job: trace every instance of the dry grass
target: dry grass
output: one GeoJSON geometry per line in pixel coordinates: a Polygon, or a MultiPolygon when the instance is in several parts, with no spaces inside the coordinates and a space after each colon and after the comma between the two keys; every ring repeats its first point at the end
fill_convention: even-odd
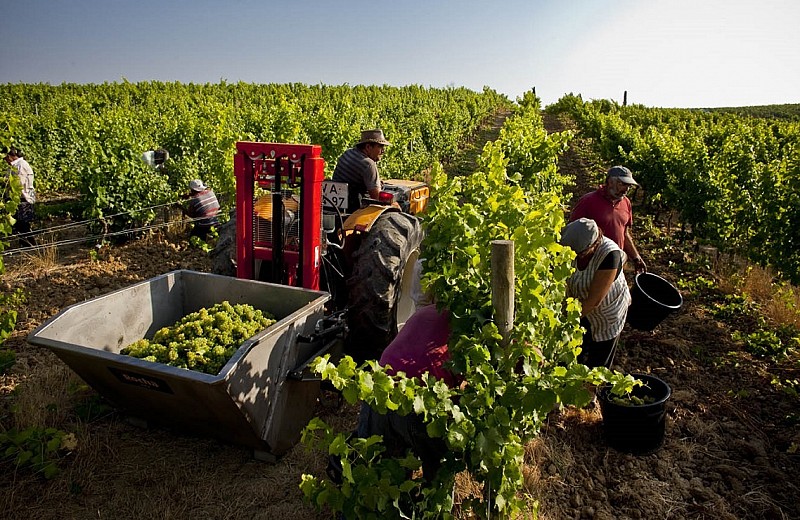
{"type": "Polygon", "coordinates": [[[760,305],[764,315],[770,323],[777,325],[789,325],[800,329],[800,288],[783,282],[779,282],[774,269],[733,261],[717,265],[716,273],[720,289],[726,293],[743,293],[760,305]]]}
{"type": "MultiPolygon", "coordinates": [[[[536,503],[538,518],[542,520],[556,520],[572,516],[575,509],[569,501],[560,499],[570,495],[571,484],[583,465],[574,446],[584,446],[590,433],[586,426],[599,421],[599,411],[591,408],[583,409],[569,407],[551,413],[540,436],[529,442],[525,448],[523,472],[524,482],[523,493],[531,498],[528,503],[536,503]]],[[[526,518],[534,518],[532,510],[526,518]]]]}
{"type": "MultiPolygon", "coordinates": [[[[115,412],[88,423],[75,417],[66,417],[67,410],[84,396],[72,377],[64,377],[68,369],[59,362],[55,368],[39,371],[20,383],[15,394],[19,407],[14,414],[20,426],[54,426],[73,432],[77,439],[77,447],[60,465],[63,472],[49,482],[28,471],[11,467],[3,479],[5,489],[12,491],[0,497],[0,517],[20,519],[86,518],[89,511],[96,511],[97,518],[199,518],[307,520],[324,517],[302,500],[299,485],[301,473],[324,474],[324,456],[298,445],[274,465],[253,460],[251,451],[212,439],[166,429],[134,427],[115,412]],[[52,504],[63,504],[59,510],[54,510],[52,504]]],[[[355,410],[348,407],[321,410],[324,420],[343,428],[352,427],[355,410]]]]}
{"type": "Polygon", "coordinates": [[[13,281],[18,278],[27,276],[31,273],[39,273],[49,271],[59,266],[59,258],[58,247],[50,244],[41,244],[38,248],[28,252],[20,253],[18,258],[4,259],[6,270],[3,276],[3,280],[9,282],[13,281]]]}
{"type": "Polygon", "coordinates": [[[20,430],[32,427],[40,428],[55,427],[61,427],[70,415],[75,392],[75,389],[85,385],[67,366],[61,363],[54,364],[40,364],[33,367],[33,371],[18,382],[14,391],[16,397],[15,402],[14,423],[16,428],[20,430]]]}
{"type": "Polygon", "coordinates": [[[764,313],[772,322],[785,325],[792,325],[800,330],[800,289],[793,286],[780,286],[775,288],[773,293],[772,298],[763,303],[764,313]]]}
{"type": "Polygon", "coordinates": [[[756,301],[763,302],[767,301],[773,297],[776,277],[773,269],[764,268],[757,266],[748,266],[744,273],[740,275],[741,281],[741,290],[756,301]]]}
{"type": "MultiPolygon", "coordinates": [[[[523,467],[524,486],[523,490],[525,494],[538,498],[554,495],[555,491],[564,487],[562,476],[563,472],[567,471],[574,463],[574,457],[570,446],[558,437],[546,438],[540,437],[530,442],[525,448],[525,463],[523,467]]],[[[549,515],[555,512],[548,509],[549,515]]]]}

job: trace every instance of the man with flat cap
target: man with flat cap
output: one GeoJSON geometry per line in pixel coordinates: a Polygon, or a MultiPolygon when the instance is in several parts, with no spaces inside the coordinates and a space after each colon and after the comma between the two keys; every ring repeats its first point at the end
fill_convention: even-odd
{"type": "Polygon", "coordinates": [[[638,252],[631,233],[632,219],[632,209],[631,202],[625,195],[631,187],[639,185],[634,179],[630,170],[624,166],[614,166],[608,170],[605,183],[596,190],[585,195],[581,198],[572,210],[569,220],[574,221],[580,218],[586,218],[594,220],[600,228],[605,236],[611,239],[622,249],[633,264],[636,273],[646,272],[646,265],[638,252]]]}
{"type": "Polygon", "coordinates": [[[381,181],[378,171],[377,164],[384,152],[385,148],[391,144],[385,138],[382,130],[378,129],[361,131],[361,140],[352,148],[345,151],[338,160],[332,177],[332,181],[348,183],[348,207],[350,211],[354,211],[360,207],[362,195],[374,199],[378,199],[381,187],[381,181]]]}

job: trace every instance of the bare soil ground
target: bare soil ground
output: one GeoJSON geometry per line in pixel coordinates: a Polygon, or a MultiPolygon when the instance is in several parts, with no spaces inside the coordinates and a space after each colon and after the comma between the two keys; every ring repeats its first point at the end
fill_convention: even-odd
{"type": "MultiPolygon", "coordinates": [[[[5,346],[17,353],[17,363],[8,375],[0,376],[0,423],[1,427],[52,426],[78,434],[78,447],[61,461],[61,473],[50,481],[7,462],[0,463],[0,517],[9,519],[116,518],[326,519],[303,501],[298,486],[302,472],[323,473],[323,457],[297,446],[274,465],[255,461],[247,449],[162,428],[143,428],[129,423],[123,414],[112,409],[49,351],[25,343],[26,334],[67,306],[178,268],[211,271],[208,257],[199,250],[190,248],[180,234],[166,232],[119,246],[102,248],[93,260],[89,245],[47,259],[46,255],[6,258],[8,271],[2,278],[4,291],[22,286],[28,295],[15,332],[5,346]]],[[[686,295],[683,310],[660,325],[653,333],[625,329],[614,366],[622,371],[652,373],[671,385],[664,447],[652,454],[639,457],[618,452],[606,445],[599,408],[565,409],[552,413],[540,437],[528,445],[524,492],[541,502],[541,518],[691,518],[800,519],[799,456],[794,451],[800,441],[797,423],[798,400],[771,383],[774,376],[797,378],[798,362],[778,364],[753,358],[731,339],[731,326],[711,318],[705,301],[686,295]]],[[[697,259],[692,247],[675,242],[661,227],[654,236],[636,235],[651,271],[677,283],[682,266],[697,259]]],[[[559,166],[577,177],[576,196],[590,190],[607,167],[592,159],[586,143],[578,138],[559,166]]],[[[316,413],[342,430],[354,427],[357,411],[325,395],[316,413]]],[[[564,129],[564,123],[548,117],[545,122],[550,132],[564,129]]]]}
{"type": "MultiPolygon", "coordinates": [[[[552,415],[540,438],[529,446],[530,487],[542,500],[542,518],[681,518],[779,519],[800,518],[800,491],[797,480],[800,458],[794,451],[800,436],[796,421],[798,398],[782,391],[771,382],[776,376],[797,373],[797,358],[779,364],[754,358],[731,339],[731,327],[712,318],[705,301],[684,293],[685,303],[679,314],[668,318],[652,332],[641,332],[625,327],[613,368],[628,373],[651,373],[670,384],[673,397],[668,401],[665,444],[658,452],[645,456],[631,456],[606,447],[599,408],[567,409],[552,415]]],[[[640,252],[649,264],[649,270],[677,284],[679,278],[687,276],[686,264],[702,260],[689,244],[674,242],[662,227],[660,237],[639,235],[640,252]]],[[[592,164],[580,138],[558,165],[577,177],[577,193],[585,193],[591,185],[585,181],[587,173],[602,173],[607,168],[592,164]]],[[[564,123],[549,117],[544,120],[549,131],[562,130],[564,123]]],[[[697,273],[715,279],[713,271],[697,273]]]]}

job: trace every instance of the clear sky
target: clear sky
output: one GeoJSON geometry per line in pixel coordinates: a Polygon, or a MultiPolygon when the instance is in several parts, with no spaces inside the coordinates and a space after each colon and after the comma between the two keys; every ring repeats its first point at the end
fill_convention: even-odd
{"type": "Polygon", "coordinates": [[[613,99],[621,102],[625,90],[629,102],[662,107],[708,107],[800,103],[800,0],[370,0],[224,0],[0,0],[4,19],[0,52],[0,83],[92,83],[154,80],[205,83],[227,82],[420,85],[437,87],[462,86],[477,90],[487,86],[514,99],[533,86],[546,105],[567,93],[581,94],[584,99],[613,99]]]}

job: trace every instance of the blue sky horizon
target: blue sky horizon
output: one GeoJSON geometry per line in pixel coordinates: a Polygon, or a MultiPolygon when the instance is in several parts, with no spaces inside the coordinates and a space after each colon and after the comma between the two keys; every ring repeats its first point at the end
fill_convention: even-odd
{"type": "Polygon", "coordinates": [[[671,0],[577,0],[562,2],[551,0],[445,1],[399,0],[392,2],[297,0],[290,2],[243,0],[142,0],[135,2],[121,0],[27,1],[23,3],[0,0],[0,6],[13,15],[2,31],[6,44],[0,48],[0,83],[94,83],[153,80],[192,83],[238,82],[461,87],[479,90],[486,86],[515,99],[533,87],[546,106],[568,93],[579,94],[585,99],[610,99],[621,102],[626,91],[628,102],[650,106],[695,108],[800,103],[800,2],[789,0],[671,0]]]}

